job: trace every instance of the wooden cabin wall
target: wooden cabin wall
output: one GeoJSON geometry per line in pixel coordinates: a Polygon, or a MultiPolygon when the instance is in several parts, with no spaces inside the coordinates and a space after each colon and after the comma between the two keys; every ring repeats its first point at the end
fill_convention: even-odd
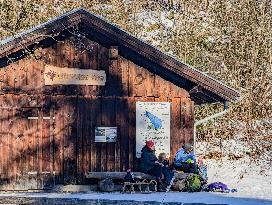
{"type": "Polygon", "coordinates": [[[129,167],[133,169],[136,163],[135,152],[136,119],[135,110],[137,101],[171,102],[171,152],[172,158],[179,147],[185,142],[192,142],[194,113],[194,106],[187,91],[182,89],[126,59],[120,56],[116,59],[109,59],[109,50],[87,39],[68,38],[64,42],[59,42],[48,48],[38,49],[31,55],[0,69],[0,175],[2,187],[6,189],[24,189],[29,186],[33,188],[49,188],[53,182],[68,184],[83,184],[87,182],[83,175],[89,171],[122,171],[129,167]],[[105,70],[107,75],[107,81],[105,86],[89,86],[63,85],[45,86],[43,76],[44,68],[46,64],[63,67],[86,69],[105,70]],[[118,139],[116,143],[94,143],[94,130],[96,126],[118,126],[118,139]]]}

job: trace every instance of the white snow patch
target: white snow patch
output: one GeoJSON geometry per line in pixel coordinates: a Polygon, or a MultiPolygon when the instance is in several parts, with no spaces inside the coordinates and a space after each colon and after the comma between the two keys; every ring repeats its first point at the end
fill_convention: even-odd
{"type": "Polygon", "coordinates": [[[97,4],[99,5],[95,5],[94,8],[94,9],[104,11],[111,11],[113,8],[113,6],[108,4],[97,4]]]}
{"type": "Polygon", "coordinates": [[[272,200],[272,150],[267,150],[261,149],[263,143],[270,143],[267,140],[271,134],[272,130],[268,128],[272,126],[272,119],[265,119],[261,120],[255,121],[251,124],[256,131],[256,135],[250,137],[249,142],[241,139],[246,136],[245,125],[243,122],[235,121],[230,121],[232,127],[235,127],[235,132],[233,135],[233,139],[225,140],[219,137],[214,139],[210,142],[197,142],[196,154],[204,156],[211,152],[217,152],[222,153],[223,158],[219,160],[211,159],[204,160],[208,167],[208,183],[217,182],[221,182],[226,184],[231,188],[235,188],[239,191],[234,196],[245,197],[250,197],[266,199],[272,200]],[[255,159],[250,155],[257,146],[263,151],[262,155],[255,159]],[[234,155],[238,157],[237,161],[228,159],[228,155],[234,155]]]}
{"type": "Polygon", "coordinates": [[[216,182],[222,182],[226,184],[231,188],[235,188],[239,191],[234,196],[245,197],[249,197],[267,199],[272,199],[272,170],[270,166],[258,165],[251,163],[249,158],[244,158],[237,160],[231,160],[223,159],[218,161],[210,159],[205,161],[208,166],[208,179],[209,183],[216,182]]]}

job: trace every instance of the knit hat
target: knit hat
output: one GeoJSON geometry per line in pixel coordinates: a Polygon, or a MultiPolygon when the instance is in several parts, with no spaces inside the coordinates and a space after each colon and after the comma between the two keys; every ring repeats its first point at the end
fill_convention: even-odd
{"type": "Polygon", "coordinates": [[[192,145],[188,143],[185,143],[183,147],[184,151],[185,150],[192,148],[192,145]]]}
{"type": "Polygon", "coordinates": [[[154,146],[154,142],[151,140],[147,140],[146,142],[146,146],[149,148],[153,147],[154,146]]]}

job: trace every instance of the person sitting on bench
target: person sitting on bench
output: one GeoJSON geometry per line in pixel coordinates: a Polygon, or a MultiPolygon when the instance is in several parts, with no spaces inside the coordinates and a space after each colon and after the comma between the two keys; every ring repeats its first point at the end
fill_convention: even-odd
{"type": "Polygon", "coordinates": [[[171,167],[169,165],[169,161],[167,157],[166,153],[160,153],[158,157],[158,161],[162,164],[162,172],[164,176],[167,183],[167,185],[169,185],[171,181],[174,176],[174,172],[173,172],[171,167]]]}
{"type": "Polygon", "coordinates": [[[156,177],[158,180],[162,178],[162,164],[160,163],[159,162],[155,154],[155,145],[153,141],[152,140],[148,140],[147,142],[146,140],[146,145],[143,147],[141,151],[142,151],[140,161],[140,171],[144,173],[149,174],[156,177]]]}
{"type": "Polygon", "coordinates": [[[155,154],[155,145],[153,141],[152,140],[148,140],[147,142],[146,140],[146,144],[142,149],[142,151],[140,161],[140,171],[142,172],[156,177],[158,184],[164,184],[162,183],[162,179],[163,175],[166,180],[168,186],[174,174],[171,170],[167,170],[164,165],[164,164],[159,162],[158,159],[155,154]]]}
{"type": "Polygon", "coordinates": [[[196,159],[194,154],[192,150],[193,150],[192,144],[186,143],[177,151],[173,165],[174,168],[179,171],[183,171],[185,173],[190,173],[199,174],[198,168],[196,164],[196,159]]]}

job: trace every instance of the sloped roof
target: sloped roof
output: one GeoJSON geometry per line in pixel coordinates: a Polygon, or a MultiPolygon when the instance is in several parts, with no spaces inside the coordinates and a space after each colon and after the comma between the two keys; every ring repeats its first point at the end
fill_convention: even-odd
{"type": "Polygon", "coordinates": [[[219,81],[213,78],[189,65],[165,53],[135,37],[104,19],[90,12],[83,8],[79,8],[71,11],[28,30],[25,31],[15,36],[4,39],[0,43],[0,65],[8,61],[7,56],[11,56],[22,51],[28,47],[39,44],[53,34],[59,34],[69,28],[77,26],[78,28],[90,38],[98,42],[106,47],[117,46],[121,55],[133,61],[137,64],[144,67],[177,85],[184,88],[189,91],[191,97],[197,104],[206,103],[232,101],[236,101],[240,96],[239,92],[231,88],[219,81]]]}

